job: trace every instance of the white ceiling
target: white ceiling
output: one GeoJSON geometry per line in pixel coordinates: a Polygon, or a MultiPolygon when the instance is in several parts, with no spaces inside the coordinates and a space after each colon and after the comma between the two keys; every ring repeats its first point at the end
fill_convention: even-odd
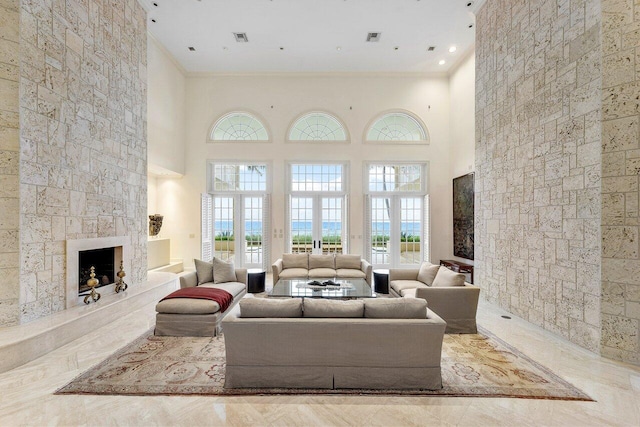
{"type": "Polygon", "coordinates": [[[475,20],[473,12],[483,1],[455,0],[139,0],[148,11],[148,30],[188,72],[250,73],[271,72],[447,72],[473,47],[475,35],[475,20]],[[382,32],[380,42],[370,44],[365,41],[368,32],[382,32]],[[236,43],[232,32],[247,33],[249,43],[236,43]],[[457,52],[449,54],[449,46],[457,46],[457,52]],[[437,47],[433,52],[426,51],[429,46],[437,47]],[[437,63],[443,59],[447,62],[443,66],[437,63]],[[195,48],[194,53],[188,50],[189,45],[195,48]]]}

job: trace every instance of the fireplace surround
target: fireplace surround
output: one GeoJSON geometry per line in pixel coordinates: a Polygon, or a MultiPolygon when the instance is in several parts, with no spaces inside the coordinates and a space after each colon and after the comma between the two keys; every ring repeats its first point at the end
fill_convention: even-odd
{"type": "Polygon", "coordinates": [[[83,254],[82,258],[89,263],[100,263],[106,270],[96,277],[101,280],[106,277],[105,282],[98,290],[101,294],[106,295],[115,293],[115,275],[122,261],[125,272],[131,272],[130,238],[126,236],[108,237],[71,240],[66,240],[66,309],[77,305],[84,304],[82,295],[87,292],[81,292],[81,273],[80,254],[83,254]],[[99,259],[106,255],[107,259],[99,259]]]}

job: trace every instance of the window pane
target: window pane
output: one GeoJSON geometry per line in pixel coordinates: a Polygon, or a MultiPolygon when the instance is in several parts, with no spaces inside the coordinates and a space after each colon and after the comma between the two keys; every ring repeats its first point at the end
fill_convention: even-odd
{"type": "Polygon", "coordinates": [[[330,141],[347,141],[346,131],[338,119],[326,113],[318,112],[312,112],[301,117],[294,123],[289,133],[289,140],[294,141],[309,141],[313,140],[330,141]]]}
{"type": "Polygon", "coordinates": [[[369,165],[369,191],[376,192],[396,192],[400,191],[407,192],[422,192],[422,167],[419,165],[396,165],[390,164],[388,165],[369,165]]]}
{"type": "Polygon", "coordinates": [[[343,191],[342,181],[343,169],[343,165],[328,165],[306,164],[299,164],[297,165],[291,165],[291,190],[294,192],[317,191],[334,191],[338,192],[343,191]]]}
{"type": "Polygon", "coordinates": [[[396,112],[384,115],[373,124],[367,133],[367,141],[426,141],[427,139],[425,130],[419,122],[415,118],[410,115],[405,113],[396,112]]]}
{"type": "Polygon", "coordinates": [[[233,165],[217,164],[213,166],[214,183],[213,187],[215,192],[234,191],[266,191],[266,165],[245,165],[239,164],[233,165]]]}
{"type": "Polygon", "coordinates": [[[233,198],[227,197],[214,197],[215,239],[215,257],[225,260],[233,259],[235,252],[234,219],[234,202],[233,198]]]}
{"type": "Polygon", "coordinates": [[[400,200],[401,206],[401,225],[400,248],[401,264],[420,264],[422,260],[421,253],[421,245],[420,241],[422,216],[422,198],[403,198],[400,200]]]}
{"type": "Polygon", "coordinates": [[[211,133],[210,138],[215,141],[268,141],[268,134],[264,126],[259,120],[247,113],[239,112],[234,112],[220,118],[216,123],[211,133]]]}

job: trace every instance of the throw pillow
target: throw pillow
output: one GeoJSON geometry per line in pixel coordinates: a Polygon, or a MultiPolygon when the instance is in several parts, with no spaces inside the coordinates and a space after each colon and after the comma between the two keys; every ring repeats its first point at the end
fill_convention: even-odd
{"type": "Polygon", "coordinates": [[[282,261],[283,269],[294,268],[301,268],[308,269],[308,254],[283,254],[282,261]]]}
{"type": "Polygon", "coordinates": [[[457,273],[445,267],[439,269],[432,283],[432,287],[443,287],[460,286],[464,286],[465,279],[465,275],[461,273],[457,273]]]}
{"type": "Polygon", "coordinates": [[[196,270],[197,282],[198,285],[205,283],[213,282],[213,263],[204,261],[198,259],[194,259],[195,266],[196,270]]]}
{"type": "Polygon", "coordinates": [[[364,313],[364,302],[361,300],[350,300],[344,301],[323,299],[305,298],[303,304],[303,313],[304,317],[321,318],[362,318],[364,313]]]}
{"type": "Polygon", "coordinates": [[[309,269],[324,268],[335,269],[335,261],[334,255],[309,255],[309,269]]]}
{"type": "Polygon", "coordinates": [[[239,301],[240,313],[240,317],[245,318],[279,318],[302,317],[302,299],[298,298],[275,298],[271,299],[263,298],[244,298],[239,301]]]}
{"type": "Polygon", "coordinates": [[[421,264],[417,278],[421,282],[429,286],[431,286],[438,271],[440,267],[439,265],[435,265],[425,261],[421,264]]]}
{"type": "Polygon", "coordinates": [[[361,255],[352,255],[338,254],[335,259],[336,269],[361,269],[361,255]]]}
{"type": "Polygon", "coordinates": [[[396,319],[423,319],[427,317],[427,301],[423,299],[407,298],[382,298],[380,299],[364,299],[364,305],[365,309],[364,313],[364,317],[369,318],[396,319]]]}
{"type": "Polygon", "coordinates": [[[213,280],[215,284],[230,282],[236,282],[237,280],[234,265],[232,261],[228,263],[214,257],[213,262],[213,280]]]}

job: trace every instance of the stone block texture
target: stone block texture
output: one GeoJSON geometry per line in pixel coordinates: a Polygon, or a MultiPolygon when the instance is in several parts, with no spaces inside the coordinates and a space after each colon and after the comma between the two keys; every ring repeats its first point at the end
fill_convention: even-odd
{"type": "Polygon", "coordinates": [[[0,251],[0,266],[3,277],[0,299],[0,326],[27,321],[51,314],[65,308],[66,255],[65,240],[73,239],[130,235],[132,246],[132,271],[127,272],[131,285],[146,282],[146,157],[146,13],[136,0],[111,1],[79,0],[23,0],[11,2],[0,10],[0,200],[2,244],[0,251]],[[6,284],[14,277],[16,284],[6,284]]]}
{"type": "Polygon", "coordinates": [[[602,96],[602,219],[602,336],[601,351],[604,356],[640,365],[640,249],[639,244],[640,222],[639,201],[640,147],[640,103],[638,99],[640,94],[640,2],[632,0],[602,0],[603,81],[602,96]]]}
{"type": "Polygon", "coordinates": [[[19,222],[20,218],[19,167],[19,154],[20,150],[19,129],[19,0],[0,2],[0,278],[0,325],[13,325],[19,322],[19,297],[20,293],[19,276],[19,222]]]}
{"type": "MultiPolygon", "coordinates": [[[[600,230],[603,201],[601,190],[603,179],[601,146],[602,84],[601,25],[600,0],[488,0],[477,15],[476,70],[476,276],[485,298],[513,313],[594,352],[600,352],[602,323],[601,308],[601,245],[600,230]]],[[[615,67],[616,72],[607,79],[620,80],[634,73],[615,67]]],[[[624,213],[625,202],[616,199],[608,202],[624,213]]],[[[611,251],[630,252],[629,245],[623,244],[611,251]]],[[[613,188],[633,184],[625,182],[610,182],[613,188]]]]}

